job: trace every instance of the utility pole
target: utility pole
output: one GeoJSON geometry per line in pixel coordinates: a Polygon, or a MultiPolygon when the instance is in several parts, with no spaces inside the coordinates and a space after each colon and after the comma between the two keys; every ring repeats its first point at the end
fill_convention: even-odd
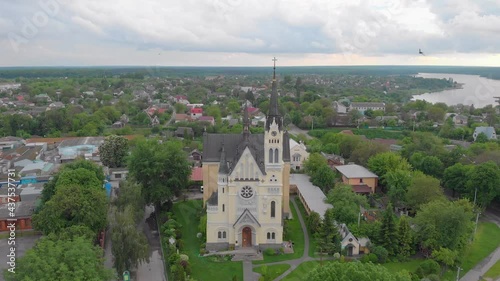
{"type": "Polygon", "coordinates": [[[457,271],[456,281],[459,281],[460,273],[460,272],[462,269],[463,268],[459,267],[458,266],[457,271]]]}
{"type": "Polygon", "coordinates": [[[475,188],[474,199],[474,208],[476,206],[477,192],[477,187],[475,188]]]}
{"type": "Polygon", "coordinates": [[[474,240],[475,235],[477,230],[479,215],[482,213],[478,212],[476,217],[475,228],[474,233],[472,239],[474,240]]]}

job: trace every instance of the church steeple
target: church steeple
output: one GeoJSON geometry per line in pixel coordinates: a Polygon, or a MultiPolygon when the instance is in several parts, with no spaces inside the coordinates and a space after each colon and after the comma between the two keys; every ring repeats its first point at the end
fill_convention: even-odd
{"type": "Polygon", "coordinates": [[[226,158],[226,154],[224,146],[224,143],[222,143],[222,149],[220,158],[219,173],[220,174],[228,175],[229,171],[226,158]]]}
{"type": "Polygon", "coordinates": [[[244,134],[246,138],[250,132],[250,123],[247,104],[245,101],[244,111],[243,120],[243,134],[244,134]]]}
{"type": "Polygon", "coordinates": [[[266,130],[269,130],[270,126],[271,125],[274,120],[278,126],[280,131],[282,130],[282,119],[279,113],[278,105],[278,101],[277,86],[275,68],[276,70],[276,63],[277,59],[273,58],[274,65],[273,68],[272,92],[271,94],[269,108],[269,112],[267,116],[266,123],[266,130]]]}

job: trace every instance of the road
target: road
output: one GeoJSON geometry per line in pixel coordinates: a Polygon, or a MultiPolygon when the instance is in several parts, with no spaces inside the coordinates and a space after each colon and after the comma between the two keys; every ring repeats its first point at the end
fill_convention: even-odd
{"type": "Polygon", "coordinates": [[[289,128],[288,131],[289,133],[294,135],[297,136],[300,134],[301,134],[305,135],[307,139],[312,139],[314,138],[309,135],[308,136],[308,132],[309,131],[303,130],[299,128],[293,124],[289,124],[288,127],[289,128]]]}
{"type": "Polygon", "coordinates": [[[149,243],[150,249],[150,253],[149,262],[141,263],[138,267],[136,273],[136,281],[168,281],[166,278],[165,269],[163,260],[162,255],[161,245],[158,231],[156,225],[156,220],[152,220],[148,219],[150,216],[154,211],[154,206],[146,206],[145,211],[144,218],[140,225],[143,229],[149,243]],[[149,222],[145,222],[147,218],[149,222]]]}
{"type": "MultiPolygon", "coordinates": [[[[32,236],[16,237],[15,244],[16,242],[16,259],[17,259],[23,256],[27,250],[31,249],[39,238],[42,237],[39,235],[34,235],[32,236]]],[[[7,255],[9,254],[9,250],[12,246],[8,244],[8,239],[1,239],[0,242],[0,281],[4,281],[3,274],[2,275],[3,270],[9,268],[9,266],[7,263],[7,255]]]]}

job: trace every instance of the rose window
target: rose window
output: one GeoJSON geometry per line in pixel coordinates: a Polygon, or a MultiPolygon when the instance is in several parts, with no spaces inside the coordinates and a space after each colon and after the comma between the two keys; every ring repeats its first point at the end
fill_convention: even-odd
{"type": "Polygon", "coordinates": [[[240,194],[241,194],[242,197],[247,199],[252,197],[253,195],[253,191],[252,187],[248,186],[244,186],[241,190],[240,194]]]}

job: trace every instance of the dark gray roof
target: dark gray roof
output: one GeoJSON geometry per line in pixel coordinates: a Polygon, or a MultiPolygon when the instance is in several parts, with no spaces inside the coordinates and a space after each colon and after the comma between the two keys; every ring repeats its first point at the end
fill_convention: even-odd
{"type": "Polygon", "coordinates": [[[207,199],[207,204],[213,206],[217,206],[218,204],[218,191],[215,192],[214,191],[208,200],[207,199]]]}

